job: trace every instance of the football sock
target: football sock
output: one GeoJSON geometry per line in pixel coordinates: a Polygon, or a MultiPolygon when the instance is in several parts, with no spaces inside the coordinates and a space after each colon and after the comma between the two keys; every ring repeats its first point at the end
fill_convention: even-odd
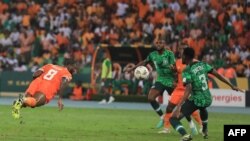
{"type": "Polygon", "coordinates": [[[186,116],[185,118],[186,118],[189,124],[190,128],[194,128],[195,127],[194,123],[191,118],[190,116],[186,116]]]}
{"type": "Polygon", "coordinates": [[[170,120],[169,120],[174,129],[178,132],[183,136],[188,133],[186,131],[179,120],[175,117],[171,117],[170,120]]]}
{"type": "Polygon", "coordinates": [[[204,132],[208,131],[207,130],[208,117],[208,113],[206,109],[201,109],[200,111],[200,115],[202,122],[203,127],[202,130],[204,132]]]}
{"type": "Polygon", "coordinates": [[[207,132],[207,122],[209,121],[205,120],[207,121],[202,121],[202,127],[203,125],[202,132],[207,132]]]}
{"type": "Polygon", "coordinates": [[[24,104],[27,106],[31,107],[35,107],[37,102],[35,98],[31,97],[26,97],[24,100],[24,104]]]}
{"type": "Polygon", "coordinates": [[[163,115],[163,113],[159,104],[159,103],[156,102],[158,101],[151,101],[150,103],[153,108],[161,118],[163,115]]]}
{"type": "Polygon", "coordinates": [[[193,112],[192,115],[192,116],[195,120],[201,127],[202,123],[199,112],[197,111],[199,110],[197,110],[193,112]]]}
{"type": "Polygon", "coordinates": [[[189,124],[190,128],[195,128],[195,125],[193,121],[191,121],[193,120],[189,121],[189,124]]]}

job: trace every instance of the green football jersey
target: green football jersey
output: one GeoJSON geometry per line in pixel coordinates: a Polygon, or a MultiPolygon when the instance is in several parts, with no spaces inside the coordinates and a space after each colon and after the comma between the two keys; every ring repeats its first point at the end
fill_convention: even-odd
{"type": "Polygon", "coordinates": [[[111,79],[112,77],[112,65],[111,60],[106,58],[103,62],[102,65],[101,77],[102,79],[105,78],[111,79]],[[109,69],[109,73],[108,71],[109,69]],[[108,72],[108,76],[107,74],[108,72]]]}
{"type": "Polygon", "coordinates": [[[156,82],[159,82],[166,86],[171,87],[173,86],[173,83],[175,79],[174,76],[174,72],[171,70],[170,65],[174,65],[175,63],[175,57],[172,51],[164,50],[162,54],[159,54],[158,51],[154,51],[149,54],[146,59],[146,61],[152,62],[154,64],[157,74],[157,78],[156,82]]]}
{"type": "Polygon", "coordinates": [[[187,66],[184,70],[182,74],[183,79],[183,83],[186,84],[191,83],[192,87],[191,95],[189,98],[190,101],[194,101],[195,105],[201,107],[206,107],[210,106],[212,102],[212,98],[211,94],[209,90],[208,83],[208,72],[212,71],[213,68],[208,64],[203,62],[196,62],[192,64],[187,66]]]}

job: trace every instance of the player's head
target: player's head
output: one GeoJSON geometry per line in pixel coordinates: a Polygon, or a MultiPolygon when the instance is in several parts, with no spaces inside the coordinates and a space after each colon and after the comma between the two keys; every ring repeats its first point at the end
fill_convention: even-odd
{"type": "Polygon", "coordinates": [[[165,44],[165,40],[161,37],[159,37],[154,40],[154,44],[155,48],[159,51],[164,49],[165,44]]]}
{"type": "Polygon", "coordinates": [[[64,62],[64,66],[68,69],[71,74],[73,74],[77,72],[77,66],[74,60],[72,59],[65,59],[64,62]]]}
{"type": "Polygon", "coordinates": [[[195,53],[193,48],[187,47],[188,48],[184,48],[182,56],[182,62],[185,64],[187,64],[193,60],[194,58],[195,53]]]}

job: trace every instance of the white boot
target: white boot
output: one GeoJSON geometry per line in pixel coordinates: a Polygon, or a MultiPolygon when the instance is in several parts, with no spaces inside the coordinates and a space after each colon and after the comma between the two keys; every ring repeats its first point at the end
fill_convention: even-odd
{"type": "Polygon", "coordinates": [[[163,128],[163,130],[159,131],[158,130],[158,134],[166,134],[170,133],[170,129],[168,128],[163,128]]]}
{"type": "Polygon", "coordinates": [[[103,99],[103,100],[98,103],[100,104],[106,104],[107,103],[106,99],[103,99]]]}
{"type": "Polygon", "coordinates": [[[110,96],[108,103],[109,104],[115,101],[115,98],[112,96],[110,96]]]}

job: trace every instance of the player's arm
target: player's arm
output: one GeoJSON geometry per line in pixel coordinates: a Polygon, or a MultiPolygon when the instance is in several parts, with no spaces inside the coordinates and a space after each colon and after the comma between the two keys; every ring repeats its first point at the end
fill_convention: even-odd
{"type": "Polygon", "coordinates": [[[126,72],[127,69],[130,68],[134,67],[136,65],[132,63],[128,63],[123,69],[123,72],[126,72]]]}
{"type": "Polygon", "coordinates": [[[45,65],[40,68],[35,72],[33,74],[33,80],[40,76],[41,75],[49,69],[52,64],[49,64],[45,65]]]}
{"type": "Polygon", "coordinates": [[[69,82],[67,78],[66,77],[62,77],[62,78],[60,86],[58,93],[59,99],[58,100],[58,104],[59,110],[62,110],[64,105],[63,106],[62,97],[63,93],[66,87],[68,86],[69,82]]]}
{"type": "MultiPolygon", "coordinates": [[[[174,81],[175,84],[173,85],[177,85],[178,81],[178,74],[180,73],[182,72],[178,72],[177,67],[177,63],[175,61],[175,65],[172,66],[171,70],[172,70],[174,74],[174,78],[176,78],[174,81]]],[[[182,74],[180,74],[180,75],[181,75],[182,74]]]]}
{"type": "Polygon", "coordinates": [[[176,61],[174,53],[171,51],[170,50],[169,61],[170,63],[169,68],[173,71],[175,72],[177,70],[176,67],[176,61]]]}
{"type": "Polygon", "coordinates": [[[244,91],[233,85],[223,76],[218,73],[215,69],[212,69],[209,73],[214,75],[216,77],[221,81],[228,85],[229,86],[234,90],[244,92],[244,91]]]}
{"type": "Polygon", "coordinates": [[[131,72],[132,71],[139,66],[144,66],[150,62],[148,61],[146,59],[142,61],[135,65],[130,68],[126,68],[125,67],[124,72],[131,72]]]}
{"type": "Polygon", "coordinates": [[[37,78],[38,77],[43,74],[44,71],[41,69],[37,70],[37,71],[33,73],[33,80],[37,78]]]}

